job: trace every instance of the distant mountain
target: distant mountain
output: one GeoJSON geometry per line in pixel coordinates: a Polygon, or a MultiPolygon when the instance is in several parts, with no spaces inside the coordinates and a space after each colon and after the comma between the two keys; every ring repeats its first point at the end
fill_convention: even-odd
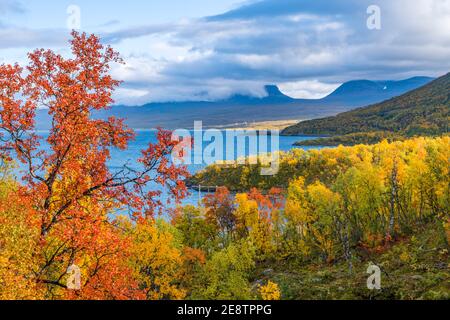
{"type": "MultiPolygon", "coordinates": [[[[253,105],[268,104],[291,103],[296,101],[296,99],[290,97],[282,93],[279,88],[275,85],[266,85],[264,88],[267,96],[261,97],[256,97],[245,95],[239,95],[241,94],[234,95],[228,98],[223,100],[215,101],[214,104],[220,105],[225,104],[225,105],[229,104],[236,105],[253,105]]],[[[198,103],[197,101],[193,104],[198,103]]]]}
{"type": "MultiPolygon", "coordinates": [[[[417,77],[400,81],[378,81],[358,80],[345,83],[330,95],[322,99],[295,99],[282,93],[276,85],[265,85],[267,95],[261,98],[243,95],[235,95],[225,100],[213,101],[148,103],[142,106],[113,106],[110,110],[100,112],[94,116],[101,118],[112,116],[124,118],[129,126],[136,128],[154,128],[160,126],[170,129],[179,128],[192,128],[194,120],[202,120],[205,127],[238,126],[248,122],[275,120],[300,119],[309,119],[334,115],[361,106],[382,101],[421,86],[429,82],[433,78],[423,77],[417,77]]],[[[49,118],[45,111],[41,111],[38,115],[37,121],[39,129],[48,129],[50,123],[49,118]]]]}
{"type": "Polygon", "coordinates": [[[350,100],[359,104],[367,105],[375,102],[373,99],[381,99],[376,102],[383,101],[402,94],[424,85],[433,80],[433,78],[425,77],[414,77],[409,79],[398,81],[380,81],[358,80],[350,81],[345,83],[328,96],[323,99],[330,102],[332,101],[337,102],[337,101],[346,102],[350,100]]]}
{"type": "MultiPolygon", "coordinates": [[[[377,104],[343,113],[333,117],[301,122],[284,130],[281,134],[290,135],[306,134],[319,135],[353,135],[349,138],[356,140],[366,139],[367,135],[363,137],[360,133],[371,133],[370,139],[375,140],[386,136],[386,132],[405,137],[416,135],[436,135],[449,132],[450,100],[450,72],[426,85],[402,95],[377,104]]],[[[417,78],[412,78],[407,81],[402,88],[408,85],[413,87],[417,78]]],[[[359,82],[358,85],[366,88],[372,84],[359,82]]],[[[358,86],[349,86],[350,91],[357,93],[354,89],[358,86]]],[[[345,139],[340,138],[334,140],[344,141],[345,139]]]]}

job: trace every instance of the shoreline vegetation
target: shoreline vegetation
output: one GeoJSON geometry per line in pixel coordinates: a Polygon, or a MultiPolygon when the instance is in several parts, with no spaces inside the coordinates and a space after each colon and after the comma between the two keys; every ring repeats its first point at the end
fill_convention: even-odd
{"type": "Polygon", "coordinates": [[[377,132],[359,133],[355,133],[339,136],[331,136],[308,140],[300,141],[294,143],[294,146],[312,146],[335,147],[340,145],[347,146],[353,146],[361,144],[375,144],[385,140],[389,142],[399,141],[403,141],[408,138],[401,135],[395,133],[383,131],[377,132]]]}
{"type": "Polygon", "coordinates": [[[321,180],[322,178],[328,181],[337,177],[337,175],[350,168],[352,160],[348,158],[351,155],[358,158],[368,152],[370,157],[375,157],[379,149],[388,147],[393,148],[403,148],[409,144],[418,144],[422,145],[425,141],[440,141],[450,148],[450,137],[446,135],[437,138],[429,138],[421,137],[410,139],[391,141],[385,140],[380,143],[372,144],[361,144],[354,146],[346,146],[340,145],[335,148],[326,148],[319,150],[314,149],[310,150],[297,149],[293,149],[287,152],[279,152],[280,169],[277,175],[273,176],[261,176],[260,171],[263,166],[258,160],[258,164],[247,164],[239,165],[234,161],[231,163],[219,163],[208,166],[190,177],[186,181],[186,186],[223,186],[234,192],[246,192],[254,188],[261,190],[269,190],[274,187],[279,188],[287,188],[291,180],[299,176],[304,176],[308,181],[321,180]],[[328,169],[326,164],[333,164],[333,170],[328,169]]]}
{"type": "MultiPolygon", "coordinates": [[[[220,186],[215,194],[206,196],[201,207],[183,208],[177,220],[187,222],[186,232],[205,219],[217,220],[227,241],[235,242],[240,222],[246,225],[244,233],[256,247],[256,262],[249,276],[251,287],[269,281],[277,284],[283,299],[450,299],[450,287],[446,281],[450,276],[449,259],[450,226],[449,169],[450,136],[436,138],[421,137],[388,143],[387,139],[377,144],[304,151],[299,149],[281,153],[280,170],[277,176],[268,178],[259,175],[260,165],[212,165],[193,177],[199,184],[220,186]],[[383,271],[382,290],[369,291],[366,286],[367,268],[374,263],[383,271]]],[[[243,254],[250,252],[241,248],[243,254]]]]}

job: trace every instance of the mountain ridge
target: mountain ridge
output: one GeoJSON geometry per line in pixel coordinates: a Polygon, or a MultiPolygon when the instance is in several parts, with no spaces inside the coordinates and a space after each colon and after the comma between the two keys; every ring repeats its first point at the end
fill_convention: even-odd
{"type": "MultiPolygon", "coordinates": [[[[257,97],[237,94],[225,99],[216,101],[153,102],[138,106],[130,106],[116,105],[107,110],[95,113],[93,117],[102,119],[112,116],[125,119],[126,124],[133,128],[150,128],[163,127],[167,129],[185,128],[190,129],[195,121],[202,120],[205,127],[221,127],[248,122],[258,122],[276,120],[309,119],[331,116],[346,111],[371,103],[379,102],[403,92],[409,90],[411,81],[416,86],[429,82],[433,78],[419,77],[417,82],[412,81],[413,78],[397,81],[389,81],[397,84],[398,90],[372,90],[356,97],[343,88],[350,86],[348,81],[339,87],[345,94],[336,94],[336,91],[321,99],[296,99],[285,94],[275,85],[265,85],[267,95],[263,97],[257,97]]],[[[39,111],[37,119],[37,125],[39,129],[49,129],[50,120],[45,111],[39,111]]],[[[364,80],[370,82],[372,88],[379,87],[374,81],[364,80]]],[[[360,80],[355,80],[352,85],[358,84],[360,80]]]]}
{"type": "MultiPolygon", "coordinates": [[[[282,131],[283,135],[297,135],[302,134],[339,136],[351,138],[354,143],[359,139],[367,139],[362,133],[371,133],[371,139],[375,141],[386,136],[386,132],[402,137],[408,137],[416,135],[437,135],[448,132],[448,126],[450,106],[450,72],[427,84],[401,95],[382,102],[339,114],[335,116],[301,122],[282,131]]],[[[341,142],[346,139],[339,139],[330,139],[341,142]]],[[[316,143],[325,143],[326,138],[316,143]]]]}
{"type": "MultiPolygon", "coordinates": [[[[352,80],[345,82],[332,92],[324,97],[316,99],[300,98],[294,98],[282,92],[277,84],[268,84],[264,86],[267,95],[262,97],[252,96],[254,95],[234,94],[227,98],[215,100],[179,101],[163,101],[146,103],[140,106],[167,104],[209,103],[222,103],[238,101],[241,99],[249,101],[266,101],[269,99],[278,98],[285,101],[296,102],[307,102],[305,101],[316,102],[340,96],[344,93],[348,95],[351,90],[356,88],[357,90],[361,90],[361,84],[370,84],[365,87],[371,89],[378,88],[378,93],[385,92],[397,93],[399,91],[408,91],[421,86],[435,79],[435,78],[424,76],[417,76],[401,80],[368,80],[366,79],[352,80]],[[387,90],[382,88],[388,86],[387,90]],[[393,85],[394,89],[390,90],[393,85]]],[[[140,107],[138,106],[127,106],[130,107],[140,107]]]]}

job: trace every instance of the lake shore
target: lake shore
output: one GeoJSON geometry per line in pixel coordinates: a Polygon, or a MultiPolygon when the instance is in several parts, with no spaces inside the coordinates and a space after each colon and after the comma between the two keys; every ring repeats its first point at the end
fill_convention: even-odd
{"type": "Polygon", "coordinates": [[[305,121],[308,119],[293,119],[295,120],[289,119],[291,120],[279,120],[269,121],[253,122],[243,123],[236,125],[231,125],[224,128],[224,130],[280,130],[280,131],[288,127],[296,124],[303,121],[305,121]]]}

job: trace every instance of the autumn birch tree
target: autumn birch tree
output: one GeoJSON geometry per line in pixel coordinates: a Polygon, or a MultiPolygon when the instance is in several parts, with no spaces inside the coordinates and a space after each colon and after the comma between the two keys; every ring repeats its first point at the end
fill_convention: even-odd
{"type": "Polygon", "coordinates": [[[172,141],[170,131],[158,131],[158,142],[144,150],[138,164],[128,163],[113,171],[109,170],[107,162],[111,157],[111,148],[126,149],[135,134],[122,120],[113,117],[103,120],[93,118],[93,112],[108,109],[113,102],[112,95],[121,82],[112,78],[109,72],[113,64],[122,63],[118,53],[108,46],[103,45],[96,36],[72,32],[71,57],[65,57],[50,50],[40,49],[28,54],[29,64],[24,68],[18,65],[0,65],[0,148],[3,158],[14,158],[21,162],[23,183],[19,188],[19,195],[31,203],[40,231],[35,253],[39,258],[39,267],[34,270],[35,281],[52,289],[66,287],[64,281],[67,268],[74,263],[84,263],[88,266],[82,286],[94,285],[98,293],[101,286],[105,291],[104,298],[125,298],[132,295],[132,284],[117,280],[115,284],[107,283],[116,280],[113,276],[102,275],[102,270],[126,274],[112,258],[118,252],[123,252],[122,241],[115,233],[114,219],[108,218],[110,211],[120,208],[127,210],[135,221],[150,219],[161,210],[163,204],[160,199],[161,192],[147,188],[150,182],[164,186],[177,201],[187,193],[183,181],[187,174],[186,168],[172,165],[168,158],[178,142],[172,141]],[[38,108],[46,108],[51,119],[49,134],[45,142],[49,148],[41,148],[44,139],[36,133],[36,115],[38,108]]]}

